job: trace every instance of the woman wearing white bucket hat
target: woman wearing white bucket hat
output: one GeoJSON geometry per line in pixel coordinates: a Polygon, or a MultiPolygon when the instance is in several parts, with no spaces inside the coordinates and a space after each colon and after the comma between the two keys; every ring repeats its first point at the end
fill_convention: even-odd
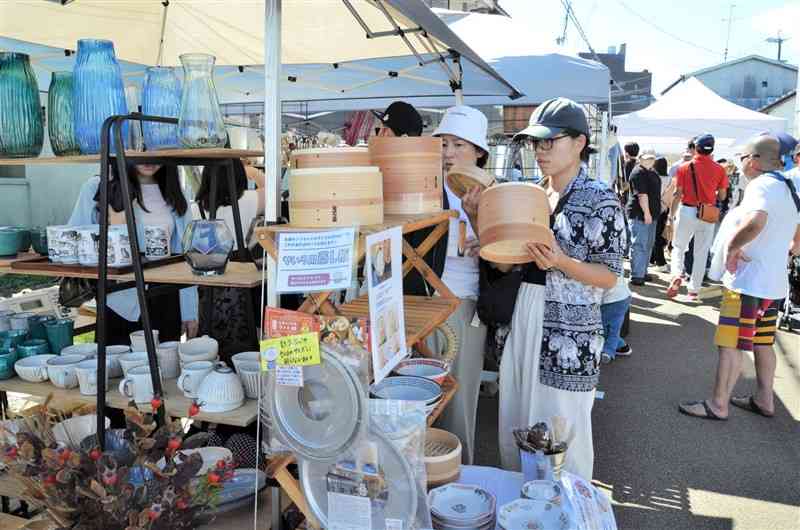
{"type": "MultiPolygon", "coordinates": [[[[460,349],[452,370],[459,383],[459,390],[439,420],[439,425],[458,436],[462,444],[462,463],[469,465],[473,463],[475,426],[487,329],[477,318],[476,309],[479,281],[478,255],[479,247],[475,231],[461,205],[461,201],[444,182],[444,207],[459,212],[459,219],[451,219],[448,235],[447,253],[442,279],[449,289],[461,299],[460,306],[447,321],[458,334],[460,349]],[[463,251],[459,250],[459,236],[463,227],[467,233],[463,251]]],[[[433,136],[441,137],[443,146],[443,175],[455,165],[484,167],[488,159],[488,148],[487,139],[488,119],[475,108],[461,105],[448,108],[433,136]]]]}

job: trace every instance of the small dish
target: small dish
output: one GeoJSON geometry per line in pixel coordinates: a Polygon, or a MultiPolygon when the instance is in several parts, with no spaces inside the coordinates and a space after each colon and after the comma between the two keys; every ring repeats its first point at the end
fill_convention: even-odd
{"type": "Polygon", "coordinates": [[[500,507],[496,521],[504,530],[525,530],[538,528],[551,530],[575,530],[571,519],[562,506],[547,502],[527,499],[518,499],[500,507]]]}
{"type": "MultiPolygon", "coordinates": [[[[84,415],[70,418],[62,421],[55,424],[52,429],[55,440],[69,445],[75,447],[87,437],[97,432],[97,419],[96,415],[84,415]]],[[[110,419],[105,417],[105,426],[107,431],[110,425],[110,419]]]]}
{"type": "Polygon", "coordinates": [[[422,377],[432,380],[441,385],[447,377],[450,372],[450,365],[444,361],[438,359],[416,358],[414,359],[407,359],[399,362],[394,371],[397,375],[404,376],[413,376],[422,377]]]}
{"type": "Polygon", "coordinates": [[[20,359],[14,365],[15,370],[21,379],[34,383],[43,382],[48,380],[48,373],[47,364],[48,360],[58,356],[47,354],[41,355],[35,355],[20,359]]]}
{"type": "Polygon", "coordinates": [[[441,387],[436,382],[423,377],[413,376],[392,376],[384,378],[380,383],[372,385],[369,392],[374,396],[381,399],[391,399],[413,401],[424,401],[426,405],[430,405],[438,401],[442,395],[441,387]]]}
{"type": "Polygon", "coordinates": [[[522,498],[539,501],[549,502],[555,504],[560,505],[562,501],[562,491],[561,487],[557,482],[549,480],[535,480],[527,482],[522,486],[521,491],[522,498]]]}

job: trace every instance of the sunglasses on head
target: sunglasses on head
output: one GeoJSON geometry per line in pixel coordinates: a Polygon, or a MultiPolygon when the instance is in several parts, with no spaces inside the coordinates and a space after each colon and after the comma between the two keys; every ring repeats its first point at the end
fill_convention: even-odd
{"type": "Polygon", "coordinates": [[[748,159],[751,158],[760,158],[760,155],[751,153],[751,154],[740,155],[740,162],[743,163],[748,159]]]}

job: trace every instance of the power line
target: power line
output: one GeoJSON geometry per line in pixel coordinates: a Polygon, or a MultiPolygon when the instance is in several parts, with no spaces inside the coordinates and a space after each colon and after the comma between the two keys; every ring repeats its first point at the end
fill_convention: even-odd
{"type": "Polygon", "coordinates": [[[685,44],[707,52],[718,56],[723,55],[719,52],[705,47],[682,38],[664,29],[646,18],[630,7],[622,0],[616,0],[620,5],[630,13],[658,31],[672,38],[685,44]]]}

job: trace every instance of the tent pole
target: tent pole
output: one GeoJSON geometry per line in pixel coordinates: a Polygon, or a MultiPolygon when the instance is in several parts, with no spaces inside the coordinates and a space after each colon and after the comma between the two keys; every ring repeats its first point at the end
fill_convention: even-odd
{"type": "Polygon", "coordinates": [[[163,11],[160,37],[158,54],[156,62],[156,66],[162,66],[164,47],[167,20],[169,5],[169,0],[163,0],[162,4],[164,9],[163,11]]]}
{"type": "MultiPolygon", "coordinates": [[[[265,190],[266,222],[275,222],[278,216],[280,196],[281,166],[281,107],[279,78],[281,70],[281,34],[282,0],[266,0],[265,5],[265,86],[264,117],[264,139],[266,182],[265,190]]],[[[275,290],[276,264],[272,257],[267,257],[267,305],[274,307],[278,305],[278,298],[275,290]]]]}

